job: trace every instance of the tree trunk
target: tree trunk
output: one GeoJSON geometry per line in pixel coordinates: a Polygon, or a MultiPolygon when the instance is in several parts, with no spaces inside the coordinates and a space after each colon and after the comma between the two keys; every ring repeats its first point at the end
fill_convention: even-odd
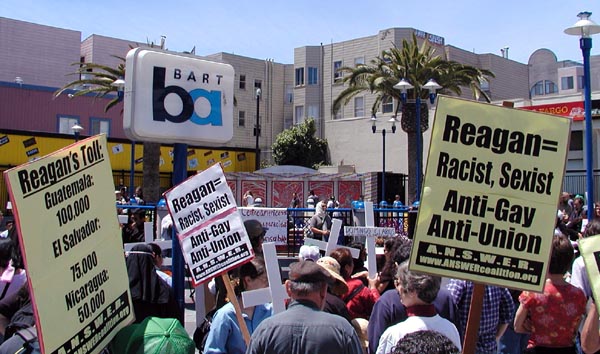
{"type": "Polygon", "coordinates": [[[407,133],[408,173],[408,203],[411,204],[416,201],[421,191],[417,191],[417,177],[422,181],[422,176],[424,172],[422,163],[423,159],[423,133],[429,128],[428,121],[428,107],[426,101],[422,100],[421,103],[420,117],[421,131],[421,158],[419,159],[420,165],[421,176],[417,176],[417,158],[418,154],[417,149],[416,102],[408,102],[402,106],[401,128],[407,133]]]}
{"type": "Polygon", "coordinates": [[[150,203],[156,203],[160,198],[160,183],[159,172],[160,150],[160,144],[158,143],[144,142],[143,147],[143,187],[144,201],[150,203]]]}

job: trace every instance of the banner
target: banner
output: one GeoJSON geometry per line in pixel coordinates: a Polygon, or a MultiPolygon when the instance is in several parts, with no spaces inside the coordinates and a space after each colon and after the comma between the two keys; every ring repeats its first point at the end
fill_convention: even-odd
{"type": "Polygon", "coordinates": [[[36,314],[36,324],[43,353],[99,353],[108,343],[119,329],[133,321],[133,312],[120,232],[115,208],[114,185],[105,135],[99,135],[76,143],[30,163],[19,166],[4,173],[11,198],[36,314]]]}
{"type": "Polygon", "coordinates": [[[245,229],[232,192],[226,181],[220,164],[216,164],[206,170],[189,178],[183,182],[164,193],[166,203],[173,220],[173,225],[177,231],[184,258],[190,269],[193,285],[197,286],[215,276],[246,262],[254,257],[250,241],[245,229]]]}
{"type": "Polygon", "coordinates": [[[266,243],[272,242],[276,244],[276,246],[287,246],[287,208],[239,208],[243,220],[255,219],[261,222],[263,227],[267,228],[266,234],[263,242],[266,243]]]}
{"type": "Polygon", "coordinates": [[[543,290],[556,216],[557,206],[568,148],[571,119],[446,97],[439,97],[437,106],[421,200],[410,263],[411,270],[419,271],[506,287],[536,291],[543,290]]]}

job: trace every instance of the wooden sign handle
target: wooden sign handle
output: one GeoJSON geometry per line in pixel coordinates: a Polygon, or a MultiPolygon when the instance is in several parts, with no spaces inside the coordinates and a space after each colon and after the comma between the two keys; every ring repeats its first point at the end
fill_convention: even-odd
{"type": "Polygon", "coordinates": [[[239,324],[246,346],[248,346],[250,341],[250,336],[249,331],[243,318],[241,309],[233,288],[231,284],[230,279],[226,271],[221,276],[224,283],[226,287],[229,300],[233,304],[235,311],[237,320],[239,324]]]}
{"type": "Polygon", "coordinates": [[[483,304],[483,300],[485,293],[485,285],[483,284],[474,283],[473,293],[472,294],[468,318],[466,328],[465,338],[463,344],[463,354],[475,354],[476,346],[483,304]]]}

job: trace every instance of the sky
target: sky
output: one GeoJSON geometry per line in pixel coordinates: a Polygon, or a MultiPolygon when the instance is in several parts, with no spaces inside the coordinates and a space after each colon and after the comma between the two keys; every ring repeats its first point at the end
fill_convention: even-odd
{"type": "MultiPolygon", "coordinates": [[[[577,14],[582,11],[592,11],[591,19],[600,24],[600,0],[491,0],[485,1],[463,0],[434,0],[422,1],[388,0],[369,1],[309,0],[261,0],[245,1],[219,0],[215,1],[185,0],[158,1],[106,0],[100,1],[78,0],[0,0],[0,16],[34,23],[80,31],[83,39],[94,34],[141,42],[160,43],[161,36],[166,36],[166,48],[175,51],[191,51],[195,46],[197,56],[226,52],[259,59],[272,59],[278,63],[293,64],[294,48],[311,45],[328,44],[377,34],[379,30],[395,27],[410,27],[443,37],[447,44],[480,54],[487,53],[501,54],[501,48],[508,47],[508,58],[526,64],[530,56],[536,49],[547,48],[554,52],[559,60],[583,61],[578,38],[564,34],[563,30],[578,21],[577,14]]],[[[598,37],[591,54],[600,54],[600,34],[598,37]]]]}

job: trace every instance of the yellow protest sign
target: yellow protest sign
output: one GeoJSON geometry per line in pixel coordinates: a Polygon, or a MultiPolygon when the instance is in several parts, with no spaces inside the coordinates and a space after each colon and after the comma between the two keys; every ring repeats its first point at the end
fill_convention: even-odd
{"type": "Polygon", "coordinates": [[[578,247],[584,262],[588,278],[593,295],[595,299],[600,299],[600,235],[594,235],[596,236],[587,237],[578,241],[578,247]]]}
{"type": "Polygon", "coordinates": [[[117,331],[134,320],[121,238],[116,216],[113,182],[105,134],[86,139],[37,160],[6,171],[4,176],[8,186],[26,267],[32,297],[36,311],[36,324],[43,353],[99,353],[117,331]]]}
{"type": "Polygon", "coordinates": [[[432,133],[420,210],[418,215],[411,258],[411,269],[440,275],[507,287],[539,291],[543,288],[555,222],[558,198],[563,177],[571,123],[568,118],[444,97],[439,97],[432,133]]]}

